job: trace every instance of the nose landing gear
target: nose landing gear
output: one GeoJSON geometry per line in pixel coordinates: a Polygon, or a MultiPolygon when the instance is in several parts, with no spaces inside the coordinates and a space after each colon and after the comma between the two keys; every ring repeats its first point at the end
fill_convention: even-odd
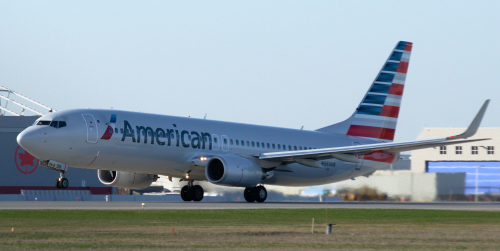
{"type": "Polygon", "coordinates": [[[200,201],[202,200],[204,196],[204,192],[203,188],[199,185],[194,185],[193,187],[193,182],[195,181],[189,181],[188,184],[181,189],[181,197],[183,200],[184,201],[200,201]]]}
{"type": "Polygon", "coordinates": [[[264,202],[267,198],[267,191],[264,186],[257,186],[255,187],[249,187],[245,188],[244,193],[244,197],[247,202],[254,202],[256,201],[260,203],[264,202]]]}
{"type": "Polygon", "coordinates": [[[59,188],[65,189],[66,188],[69,186],[69,182],[67,178],[66,179],[63,171],[61,172],[60,173],[60,179],[59,177],[56,181],[56,187],[59,188]]]}

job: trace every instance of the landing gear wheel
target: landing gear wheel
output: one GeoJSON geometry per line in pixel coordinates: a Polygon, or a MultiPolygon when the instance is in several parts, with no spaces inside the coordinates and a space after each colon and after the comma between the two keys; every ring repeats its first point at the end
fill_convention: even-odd
{"type": "Polygon", "coordinates": [[[247,202],[255,202],[256,199],[255,198],[253,195],[252,190],[252,188],[248,187],[246,189],[245,187],[244,193],[244,197],[247,202]]]}
{"type": "Polygon", "coordinates": [[[191,198],[191,194],[189,190],[190,190],[188,185],[184,186],[181,190],[181,193],[180,194],[183,201],[189,201],[193,200],[191,198]]]}
{"type": "Polygon", "coordinates": [[[61,179],[60,180],[60,187],[64,189],[68,187],[69,186],[69,182],[68,179],[64,178],[63,178],[61,179]]]}
{"type": "Polygon", "coordinates": [[[258,186],[253,189],[253,196],[254,196],[256,201],[260,203],[264,202],[267,198],[267,190],[262,186],[258,186]]]}
{"type": "Polygon", "coordinates": [[[191,197],[193,201],[201,201],[203,199],[204,195],[204,191],[202,187],[198,185],[195,185],[190,189],[191,197]]]}

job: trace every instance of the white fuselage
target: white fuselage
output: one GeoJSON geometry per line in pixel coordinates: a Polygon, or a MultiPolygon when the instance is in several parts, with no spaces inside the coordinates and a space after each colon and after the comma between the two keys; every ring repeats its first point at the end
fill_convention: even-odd
{"type": "MultiPolygon", "coordinates": [[[[57,112],[42,116],[38,121],[66,121],[66,126],[58,128],[47,125],[32,125],[20,134],[28,147],[24,148],[40,160],[52,160],[67,164],[71,167],[166,175],[181,178],[188,172],[192,180],[206,180],[204,168],[193,163],[193,159],[203,156],[237,155],[247,158],[253,158],[261,153],[299,150],[380,143],[373,140],[330,133],[263,126],[190,118],[122,111],[94,109],[76,109],[57,112]],[[111,119],[113,113],[116,121],[111,119]]],[[[325,184],[348,179],[373,172],[390,164],[386,162],[363,160],[357,163],[332,158],[319,161],[323,167],[315,168],[295,163],[282,163],[274,169],[274,175],[261,183],[268,184],[290,186],[305,186],[325,184]]],[[[399,157],[395,153],[393,161],[399,157]]]]}

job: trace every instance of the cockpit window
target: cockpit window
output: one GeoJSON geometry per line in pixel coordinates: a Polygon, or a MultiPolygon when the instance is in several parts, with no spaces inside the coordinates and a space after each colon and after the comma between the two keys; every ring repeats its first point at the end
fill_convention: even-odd
{"type": "Polygon", "coordinates": [[[37,125],[44,126],[50,125],[51,123],[51,121],[39,120],[41,121],[38,121],[37,125]]]}
{"type": "MultiPolygon", "coordinates": [[[[67,125],[65,121],[46,121],[47,122],[48,122],[51,127],[57,128],[61,128],[66,126],[67,125]]],[[[44,122],[44,121],[40,121],[37,125],[47,125],[47,123],[43,124],[40,124],[40,122],[44,122]]]]}

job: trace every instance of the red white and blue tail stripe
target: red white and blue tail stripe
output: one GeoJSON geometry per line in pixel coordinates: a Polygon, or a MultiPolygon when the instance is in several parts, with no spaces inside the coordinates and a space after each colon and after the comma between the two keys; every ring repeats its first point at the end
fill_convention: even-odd
{"type": "Polygon", "coordinates": [[[348,119],[340,123],[325,127],[317,130],[332,133],[344,133],[349,136],[364,137],[386,142],[393,141],[406,77],[412,47],[412,43],[401,41],[396,46],[358,107],[353,115],[348,119]]]}

